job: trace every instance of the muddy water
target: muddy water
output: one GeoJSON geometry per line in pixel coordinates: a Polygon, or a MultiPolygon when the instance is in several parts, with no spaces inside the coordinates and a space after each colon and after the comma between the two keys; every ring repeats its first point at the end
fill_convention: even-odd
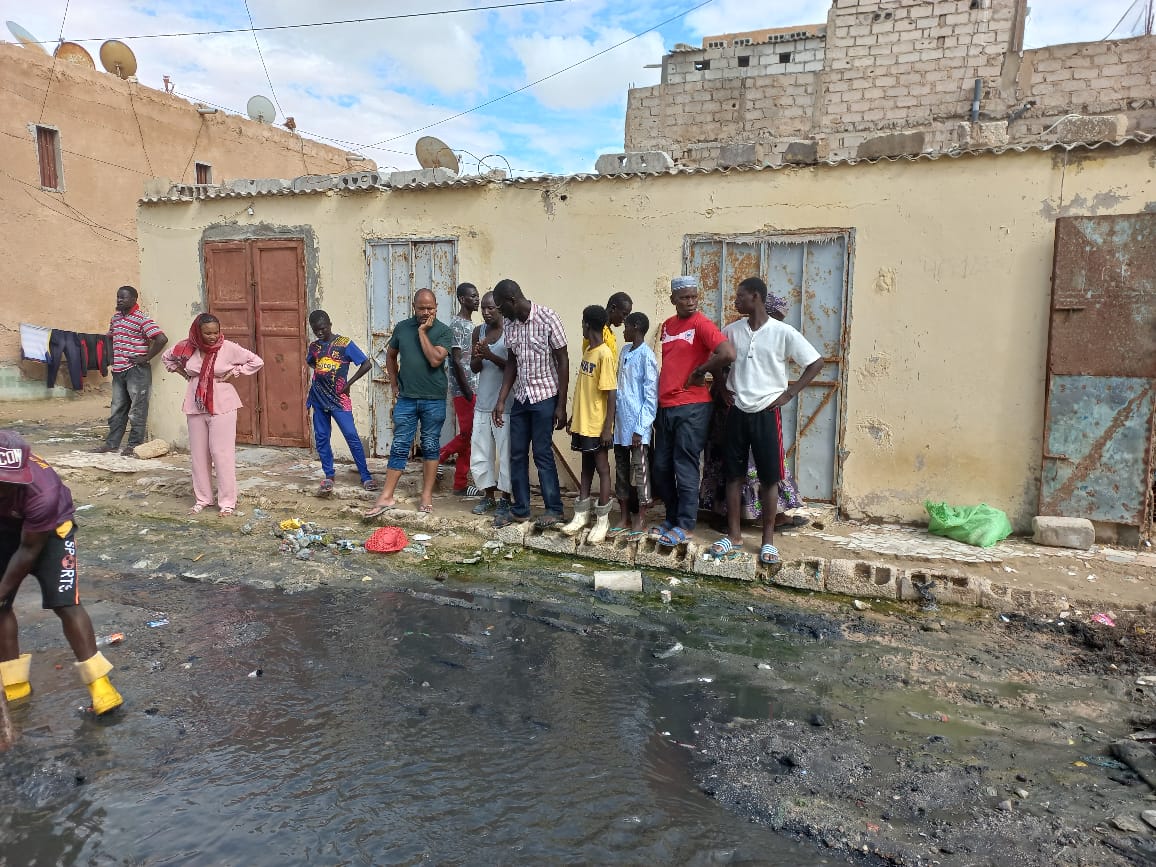
{"type": "MultiPolygon", "coordinates": [[[[206,864],[756,863],[775,865],[836,863],[747,821],[704,796],[692,780],[686,746],[706,712],[727,716],[737,709],[717,702],[703,672],[682,660],[656,662],[653,641],[536,622],[488,599],[481,609],[448,606],[402,593],[319,593],[288,597],[246,589],[177,584],[157,585],[120,586],[116,601],[91,605],[98,626],[142,621],[159,608],[170,615],[170,626],[132,631],[128,642],[110,651],[128,705],[116,720],[99,724],[76,713],[84,693],[52,664],[68,662],[53,622],[36,618],[27,589],[20,595],[26,648],[35,652],[36,697],[14,713],[23,739],[0,765],[0,862],[7,865],[147,863],[206,864]]],[[[766,704],[767,696],[742,690],[744,703],[766,704]]]]}

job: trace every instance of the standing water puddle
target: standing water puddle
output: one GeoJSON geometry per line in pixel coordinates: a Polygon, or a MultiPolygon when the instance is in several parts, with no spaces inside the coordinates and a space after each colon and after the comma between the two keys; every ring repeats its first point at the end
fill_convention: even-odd
{"type": "Polygon", "coordinates": [[[401,593],[276,595],[244,589],[172,584],[137,593],[128,617],[159,604],[172,616],[169,628],[139,631],[109,653],[129,707],[109,723],[80,718],[75,710],[82,696],[68,671],[54,671],[52,663],[68,663],[53,622],[24,635],[34,655],[34,699],[13,714],[24,737],[0,764],[0,863],[26,865],[115,864],[232,864],[753,863],[773,865],[835,863],[719,807],[693,785],[686,746],[701,716],[735,711],[715,703],[682,660],[655,661],[653,643],[599,632],[585,636],[501,612],[449,607],[401,593]]]}

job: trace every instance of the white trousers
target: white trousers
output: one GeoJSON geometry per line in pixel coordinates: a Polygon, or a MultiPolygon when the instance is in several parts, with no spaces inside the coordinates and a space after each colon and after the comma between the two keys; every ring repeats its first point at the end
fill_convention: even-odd
{"type": "Polygon", "coordinates": [[[492,414],[475,410],[473,431],[471,441],[471,459],[470,468],[476,486],[484,490],[496,486],[499,491],[510,494],[510,452],[509,445],[510,417],[508,413],[504,416],[504,423],[501,428],[494,425],[492,414]]]}

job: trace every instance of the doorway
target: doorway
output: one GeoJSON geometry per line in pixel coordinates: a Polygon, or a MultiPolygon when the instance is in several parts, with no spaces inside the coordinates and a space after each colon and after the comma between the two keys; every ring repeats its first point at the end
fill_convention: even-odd
{"type": "Polygon", "coordinates": [[[244,406],[238,411],[237,442],[276,446],[309,447],[310,441],[305,404],[306,390],[304,355],[307,342],[305,331],[306,302],[303,238],[205,242],[204,253],[208,311],[220,319],[223,336],[260,355],[265,365],[255,377],[242,377],[234,383],[244,406]]]}

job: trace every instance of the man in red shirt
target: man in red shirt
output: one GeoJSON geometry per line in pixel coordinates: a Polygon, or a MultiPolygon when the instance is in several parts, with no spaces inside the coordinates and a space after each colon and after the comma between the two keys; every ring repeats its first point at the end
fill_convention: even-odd
{"type": "Polygon", "coordinates": [[[655,425],[656,439],[653,462],[653,476],[666,507],[666,520],[649,532],[664,546],[673,547],[687,540],[687,535],[696,525],[699,500],[700,461],[707,437],[712,408],[710,393],[705,383],[706,373],[719,373],[735,359],[734,349],[715,324],[698,311],[698,283],[694,276],[678,276],[671,281],[671,300],[677,313],[664,322],[660,331],[662,359],[658,385],[658,410],[655,425]]]}
{"type": "Polygon", "coordinates": [[[30,676],[31,655],[19,653],[18,624],[12,607],[18,589],[27,576],[34,573],[40,584],[44,609],[51,609],[59,617],[65,636],[76,657],[76,671],[89,690],[95,714],[101,715],[121,705],[123,700],[107,677],[113,666],[97,649],[91,620],[79,600],[73,500],[70,491],[47,463],[31,453],[28,443],[14,431],[0,430],[0,676],[8,702],[24,699],[31,693],[30,676]]]}

